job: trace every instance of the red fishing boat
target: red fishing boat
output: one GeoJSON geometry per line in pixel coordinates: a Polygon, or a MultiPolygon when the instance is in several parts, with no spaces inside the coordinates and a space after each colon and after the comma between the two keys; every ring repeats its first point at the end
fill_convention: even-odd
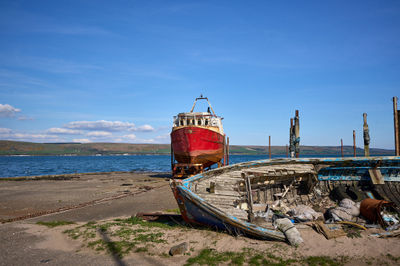
{"type": "Polygon", "coordinates": [[[222,118],[217,116],[209,103],[208,98],[201,96],[196,99],[190,112],[180,113],[174,117],[173,127],[171,134],[171,164],[173,177],[187,177],[199,173],[217,163],[220,167],[226,154],[225,147],[225,135],[223,131],[222,118]],[[207,112],[193,112],[193,111],[198,100],[206,100],[209,106],[207,112]]]}

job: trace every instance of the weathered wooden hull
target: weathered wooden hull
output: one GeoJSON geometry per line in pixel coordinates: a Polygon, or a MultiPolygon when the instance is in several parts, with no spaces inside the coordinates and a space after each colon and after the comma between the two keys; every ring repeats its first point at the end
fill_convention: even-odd
{"type": "Polygon", "coordinates": [[[225,230],[234,234],[241,234],[263,239],[285,241],[284,233],[257,225],[248,221],[248,212],[239,208],[240,202],[245,196],[243,190],[243,176],[249,175],[253,181],[250,186],[255,189],[260,188],[254,195],[259,202],[271,202],[270,195],[284,192],[284,187],[289,186],[287,180],[301,181],[299,188],[289,197],[288,202],[292,199],[300,204],[306,204],[318,199],[315,194],[314,185],[322,192],[331,190],[335,185],[346,183],[361,186],[367,184],[381,192],[383,196],[396,203],[400,206],[400,157],[360,157],[356,158],[322,158],[280,159],[264,160],[242,163],[211,170],[205,173],[199,174],[182,181],[171,181],[171,187],[184,219],[190,223],[197,223],[225,230]],[[300,188],[301,182],[306,183],[314,179],[312,193],[301,195],[300,188]],[[373,184],[369,173],[371,169],[380,172],[383,185],[373,184]]]}
{"type": "Polygon", "coordinates": [[[260,227],[250,223],[241,220],[234,216],[228,215],[223,211],[208,203],[198,196],[185,186],[172,186],[173,192],[179,206],[182,216],[187,223],[200,224],[227,231],[235,235],[244,235],[269,240],[285,241],[286,239],[285,235],[278,231],[260,227]]]}

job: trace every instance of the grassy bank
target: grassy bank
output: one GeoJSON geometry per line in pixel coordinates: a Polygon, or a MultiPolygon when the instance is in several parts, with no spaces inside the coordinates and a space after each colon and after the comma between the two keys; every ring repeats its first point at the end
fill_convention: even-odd
{"type": "MultiPolygon", "coordinates": [[[[104,155],[145,154],[170,155],[170,144],[140,144],[118,143],[43,143],[21,142],[0,140],[0,155],[94,155],[99,154],[104,155]]],[[[243,155],[263,155],[268,154],[268,146],[241,145],[230,145],[230,154],[243,155]]],[[[340,155],[340,147],[334,146],[301,146],[301,155],[340,155]]],[[[372,148],[370,151],[371,155],[394,155],[394,150],[376,149],[372,148]]],[[[286,146],[272,146],[271,151],[272,155],[286,155],[286,146]]],[[[353,147],[349,146],[344,146],[344,155],[353,155],[353,147]]],[[[357,154],[364,154],[363,149],[357,148],[357,154]]]]}

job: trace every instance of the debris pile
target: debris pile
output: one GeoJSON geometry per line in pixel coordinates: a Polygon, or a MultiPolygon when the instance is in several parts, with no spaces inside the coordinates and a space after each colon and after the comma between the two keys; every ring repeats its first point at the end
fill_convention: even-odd
{"type": "Polygon", "coordinates": [[[259,211],[255,213],[255,218],[261,218],[266,222],[272,222],[275,227],[284,233],[288,241],[292,245],[300,245],[303,241],[299,232],[295,227],[300,224],[305,224],[312,227],[315,231],[322,234],[328,239],[345,236],[352,237],[361,237],[360,232],[372,228],[379,229],[379,233],[370,234],[379,237],[389,237],[400,236],[400,216],[394,203],[388,201],[369,198],[364,197],[361,190],[356,192],[353,187],[352,191],[357,194],[358,202],[354,201],[341,192],[341,190],[332,190],[331,195],[325,197],[321,196],[320,203],[312,207],[308,205],[300,204],[290,208],[284,204],[279,200],[269,205],[267,204],[265,212],[259,211]]]}

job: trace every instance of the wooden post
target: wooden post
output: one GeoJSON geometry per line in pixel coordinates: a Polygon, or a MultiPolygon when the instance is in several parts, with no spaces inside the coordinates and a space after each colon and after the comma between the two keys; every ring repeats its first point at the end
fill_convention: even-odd
{"type": "Polygon", "coordinates": [[[400,142],[399,121],[399,117],[397,107],[397,97],[393,97],[393,106],[394,122],[394,126],[395,144],[395,154],[396,156],[400,156],[400,142]]]}
{"type": "Polygon", "coordinates": [[[289,158],[288,145],[287,143],[286,145],[286,154],[287,158],[289,158]]]}
{"type": "Polygon", "coordinates": [[[355,130],[353,130],[353,145],[354,157],[356,157],[356,137],[355,130]]]}
{"type": "Polygon", "coordinates": [[[227,137],[227,165],[229,165],[229,137],[227,137]]]}
{"type": "Polygon", "coordinates": [[[174,155],[173,150],[172,143],[170,144],[171,160],[171,168],[172,176],[174,176],[174,155]]]}
{"type": "Polygon", "coordinates": [[[295,110],[295,121],[294,119],[295,126],[294,124],[295,130],[295,157],[297,158],[299,157],[300,149],[300,144],[299,121],[299,111],[297,110],[295,110]]]}
{"type": "Polygon", "coordinates": [[[364,153],[365,157],[369,157],[370,153],[369,152],[369,142],[370,144],[369,128],[367,122],[367,114],[365,113],[363,113],[363,129],[364,147],[364,153]]]}
{"type": "Polygon", "coordinates": [[[269,136],[269,159],[271,159],[271,136],[269,136]]]}
{"type": "Polygon", "coordinates": [[[341,157],[344,157],[343,152],[343,139],[341,139],[341,157]]]}
{"type": "Polygon", "coordinates": [[[226,155],[226,136],[224,136],[223,143],[223,153],[224,151],[223,159],[224,161],[223,166],[226,166],[226,160],[227,162],[226,155]]]}
{"type": "Polygon", "coordinates": [[[254,221],[253,206],[253,201],[251,185],[250,179],[248,175],[244,173],[241,173],[241,175],[245,182],[247,195],[248,211],[248,218],[249,222],[253,222],[254,221]]]}
{"type": "Polygon", "coordinates": [[[293,118],[291,118],[290,121],[290,132],[289,143],[289,147],[290,157],[293,158],[294,158],[295,150],[295,144],[294,127],[293,118]]]}

